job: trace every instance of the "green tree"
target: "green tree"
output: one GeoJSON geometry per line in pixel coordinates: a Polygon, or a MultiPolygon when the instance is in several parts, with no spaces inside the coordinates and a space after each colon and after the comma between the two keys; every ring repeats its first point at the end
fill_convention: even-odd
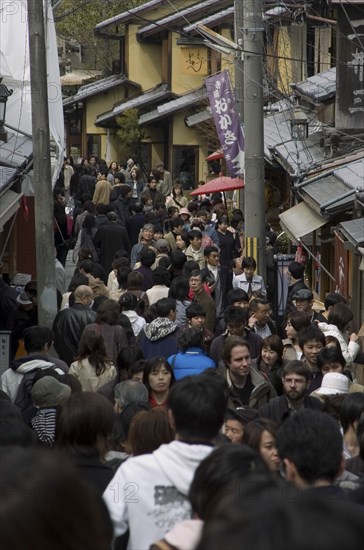
{"type": "Polygon", "coordinates": [[[118,41],[98,38],[94,34],[94,29],[97,24],[120,13],[144,3],[144,0],[60,0],[54,3],[54,17],[56,25],[57,36],[67,41],[73,41],[82,47],[85,63],[83,68],[104,70],[105,74],[110,73],[112,66],[112,61],[118,59],[118,41]]]}
{"type": "Polygon", "coordinates": [[[131,157],[139,159],[140,157],[141,143],[146,137],[144,129],[139,126],[138,119],[138,109],[126,109],[122,115],[116,118],[116,121],[119,127],[116,133],[120,141],[120,152],[123,157],[131,157]]]}

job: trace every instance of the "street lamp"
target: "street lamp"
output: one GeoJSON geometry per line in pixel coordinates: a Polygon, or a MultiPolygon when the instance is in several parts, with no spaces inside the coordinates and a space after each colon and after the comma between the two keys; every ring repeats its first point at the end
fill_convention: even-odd
{"type": "Polygon", "coordinates": [[[294,107],[292,117],[290,122],[291,124],[291,133],[293,140],[298,141],[302,141],[308,138],[308,120],[306,115],[302,109],[298,106],[294,107]]]}
{"type": "Polygon", "coordinates": [[[8,138],[7,132],[4,127],[6,114],[6,106],[8,97],[12,95],[13,91],[8,89],[6,85],[2,83],[3,78],[0,78],[0,140],[6,143],[8,138]]]}

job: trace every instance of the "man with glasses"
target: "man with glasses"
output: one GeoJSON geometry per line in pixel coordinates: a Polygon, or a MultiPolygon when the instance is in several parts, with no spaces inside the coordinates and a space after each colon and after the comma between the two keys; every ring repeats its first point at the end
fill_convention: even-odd
{"type": "Polygon", "coordinates": [[[96,312],[91,309],[93,302],[93,293],[91,288],[85,285],[81,285],[75,289],[74,295],[75,301],[71,307],[59,311],[55,318],[53,325],[54,339],[54,347],[60,359],[64,361],[70,366],[78,352],[79,342],[83,331],[86,326],[95,322],[96,316],[96,312]]]}
{"type": "Polygon", "coordinates": [[[278,329],[278,328],[274,321],[270,318],[271,312],[271,308],[269,302],[264,298],[255,298],[250,301],[249,308],[250,317],[249,318],[249,328],[264,339],[265,338],[272,335],[278,335],[281,337],[283,337],[282,331],[278,329]]]}

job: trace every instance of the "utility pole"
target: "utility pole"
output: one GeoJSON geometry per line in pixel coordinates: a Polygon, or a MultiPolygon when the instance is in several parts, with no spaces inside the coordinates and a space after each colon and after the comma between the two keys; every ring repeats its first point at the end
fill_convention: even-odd
{"type": "MultiPolygon", "coordinates": [[[[241,124],[244,122],[244,83],[243,60],[243,54],[238,51],[235,55],[235,96],[237,108],[241,124]]],[[[234,5],[235,17],[234,21],[235,43],[239,45],[243,50],[243,21],[244,23],[243,14],[243,4],[244,0],[234,0],[234,5]]],[[[244,213],[244,191],[243,189],[239,191],[239,207],[244,213]]]]}
{"type": "Polygon", "coordinates": [[[265,201],[264,188],[265,184],[264,161],[264,136],[263,113],[263,37],[262,0],[244,0],[244,84],[244,114],[245,136],[245,229],[246,244],[245,255],[254,257],[257,261],[257,272],[266,279],[265,209],[265,201]]]}
{"type": "Polygon", "coordinates": [[[38,321],[40,325],[51,327],[57,311],[55,265],[55,256],[53,222],[53,196],[51,178],[50,151],[50,140],[48,102],[47,75],[43,0],[27,0],[28,14],[29,48],[31,87],[33,150],[34,193],[35,213],[36,263],[37,277],[38,321]]]}

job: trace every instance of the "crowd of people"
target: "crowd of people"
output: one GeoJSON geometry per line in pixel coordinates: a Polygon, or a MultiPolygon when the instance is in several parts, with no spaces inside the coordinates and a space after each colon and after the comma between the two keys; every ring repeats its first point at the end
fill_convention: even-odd
{"type": "MultiPolygon", "coordinates": [[[[181,186],[159,162],[144,184],[139,166],[132,161],[107,165],[93,157],[75,167],[67,158],[55,191],[55,245],[58,309],[52,329],[37,324],[37,281],[30,281],[21,292],[0,281],[0,330],[11,330],[10,364],[2,369],[0,399],[0,524],[4,548],[102,549],[211,550],[223,548],[316,550],[361,549],[364,531],[364,387],[356,380],[357,366],[364,364],[350,306],[344,296],[330,292],[319,309],[314,302],[314,294],[305,282],[303,265],[293,260],[287,269],[290,281],[284,319],[273,319],[271,305],[274,288],[258,274],[255,259],[244,255],[244,219],[241,210],[228,212],[220,194],[189,201],[181,186]],[[76,270],[67,286],[64,265],[71,246],[76,270]],[[72,197],[73,213],[67,206],[72,197]]],[[[274,244],[275,233],[267,226],[267,244],[274,244]]]]}

